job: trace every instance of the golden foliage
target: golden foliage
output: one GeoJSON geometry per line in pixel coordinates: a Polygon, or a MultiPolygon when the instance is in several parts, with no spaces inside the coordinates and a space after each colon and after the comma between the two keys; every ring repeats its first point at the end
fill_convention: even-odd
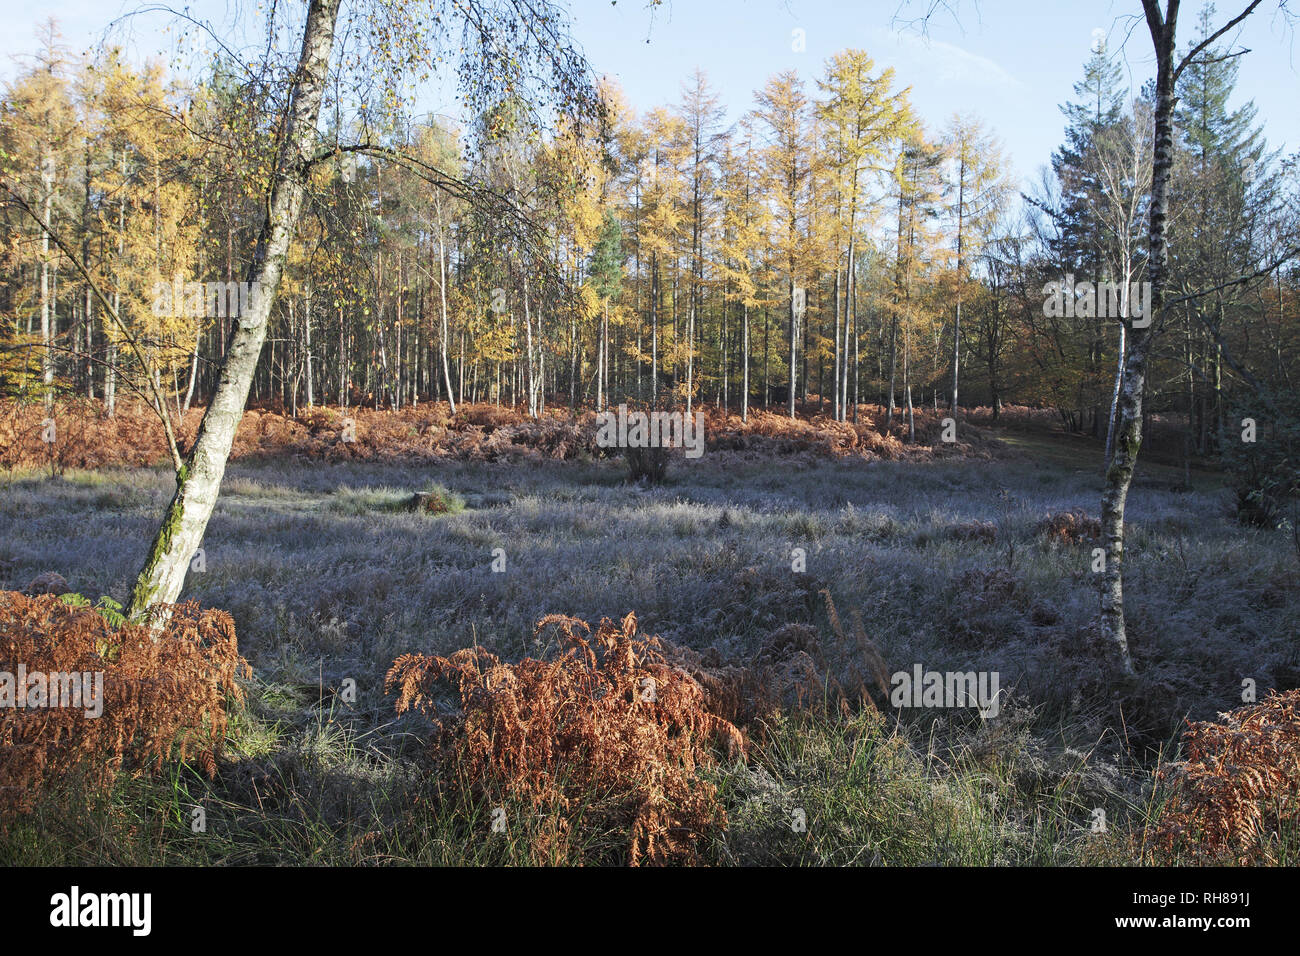
{"type": "Polygon", "coordinates": [[[1160,779],[1172,787],[1172,795],[1153,831],[1153,844],[1159,852],[1183,850],[1215,860],[1264,864],[1274,863],[1272,835],[1285,828],[1294,832],[1300,825],[1300,689],[1272,693],[1262,701],[1221,715],[1223,722],[1192,722],[1183,736],[1187,751],[1186,763],[1161,770],[1160,779]]]}
{"type": "Polygon", "coordinates": [[[0,671],[16,676],[21,665],[27,674],[102,673],[102,714],[87,717],[86,708],[62,706],[0,707],[0,818],[28,809],[49,781],[81,769],[92,789],[108,790],[122,771],[158,769],[169,759],[195,757],[210,776],[215,774],[215,759],[225,740],[228,701],[241,702],[243,694],[235,678],[251,673],[238,652],[233,620],[220,610],[200,610],[196,602],[157,608],[150,622],[113,629],[99,613],[86,606],[70,606],[53,595],[29,596],[0,590],[0,671]]]}
{"type": "Polygon", "coordinates": [[[657,638],[638,635],[635,615],[629,614],[619,625],[605,618],[593,636],[587,623],[557,614],[543,618],[535,627],[538,640],[552,627],[562,649],[550,660],[527,658],[513,665],[479,647],[459,650],[447,657],[407,654],[395,661],[386,678],[386,688],[397,692],[397,712],[415,709],[434,717],[438,727],[431,749],[438,766],[473,780],[480,798],[514,800],[563,815],[582,812],[587,823],[627,833],[626,860],[632,865],[693,860],[699,837],[726,824],[715,786],[699,773],[715,764],[713,744],[724,743],[733,755],[744,751],[744,737],[734,725],[711,712],[700,683],[668,662],[657,638]],[[459,700],[459,713],[452,719],[439,719],[436,697],[439,686],[449,686],[459,700]]]}

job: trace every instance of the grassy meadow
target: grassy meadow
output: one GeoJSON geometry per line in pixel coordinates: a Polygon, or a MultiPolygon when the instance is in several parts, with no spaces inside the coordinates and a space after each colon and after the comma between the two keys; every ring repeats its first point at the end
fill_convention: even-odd
{"type": "MultiPolygon", "coordinates": [[[[674,460],[663,486],[631,485],[618,457],[535,462],[337,463],[270,457],[232,462],[185,596],[230,613],[253,676],[214,778],[185,763],[121,779],[107,796],[79,790],[73,774],[0,838],[0,858],[11,863],[155,864],[159,863],[430,864],[623,862],[622,836],[581,808],[504,807],[511,826],[498,833],[473,781],[422,774],[419,757],[430,730],[425,716],[397,713],[383,678],[399,655],[481,647],[510,662],[551,653],[533,627],[547,613],[592,622],[636,613],[641,629],[720,664],[750,660],[780,628],[802,624],[818,633],[828,682],[848,678],[854,651],[835,636],[823,589],[846,622],[855,614],[890,671],[997,672],[1000,706],[992,718],[970,708],[828,707],[806,699],[763,722],[747,759],[719,759],[706,773],[726,814],[726,825],[698,837],[699,862],[718,864],[1098,864],[1149,861],[1146,831],[1166,799],[1153,773],[1178,757],[1183,726],[1241,705],[1244,679],[1265,690],[1295,688],[1299,676],[1297,548],[1284,532],[1244,528],[1234,520],[1231,493],[1215,475],[1147,464],[1130,496],[1126,596],[1137,678],[1124,678],[1095,634],[1099,600],[1089,539],[1048,533],[1047,516],[1076,510],[1097,514],[1099,448],[1048,430],[995,431],[999,451],[986,460],[883,461],[706,453],[699,461],[674,460]],[[410,509],[410,497],[434,491],[435,511],[410,509]]],[[[78,594],[124,600],[173,485],[165,469],[111,467],[56,476],[15,470],[0,491],[0,587],[18,590],[39,573],[56,569],[78,594]]],[[[1277,859],[1295,865],[1300,838],[1283,832],[1277,859]]]]}

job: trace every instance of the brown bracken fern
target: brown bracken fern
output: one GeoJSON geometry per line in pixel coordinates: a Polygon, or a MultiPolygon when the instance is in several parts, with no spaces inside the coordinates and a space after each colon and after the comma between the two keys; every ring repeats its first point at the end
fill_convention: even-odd
{"type": "Polygon", "coordinates": [[[638,634],[635,614],[618,623],[603,619],[593,636],[586,622],[560,615],[545,616],[536,626],[536,637],[553,628],[561,649],[550,659],[527,658],[511,665],[480,647],[462,649],[446,657],[408,654],[393,662],[385,686],[396,693],[398,713],[414,709],[432,717],[438,725],[430,753],[438,768],[474,782],[476,799],[507,799],[566,820],[580,814],[585,826],[626,834],[625,861],[632,865],[688,862],[696,858],[699,838],[726,825],[715,786],[701,773],[716,764],[715,747],[720,744],[734,755],[744,752],[745,738],[733,724],[711,712],[699,682],[668,662],[658,639],[638,634]],[[442,716],[436,703],[442,688],[449,688],[457,703],[455,714],[442,716]]]}
{"type": "Polygon", "coordinates": [[[1272,835],[1300,828],[1300,689],[1271,694],[1262,701],[1221,715],[1223,722],[1192,722],[1185,733],[1187,761],[1161,772],[1161,778],[1171,789],[1171,797],[1154,828],[1152,844],[1157,853],[1183,852],[1217,861],[1266,864],[1274,861],[1276,842],[1272,835]]]}
{"type": "Polygon", "coordinates": [[[102,672],[102,715],[90,718],[82,706],[0,707],[0,822],[29,808],[47,785],[77,769],[93,790],[108,790],[121,772],[160,768],[167,759],[195,757],[209,775],[215,774],[215,760],[225,739],[228,702],[243,699],[236,677],[248,674],[248,664],[239,656],[232,618],[221,610],[200,610],[196,602],[156,608],[157,620],[115,629],[93,608],[68,605],[54,595],[29,596],[0,590],[0,671],[16,676],[20,666],[30,674],[102,672]]]}

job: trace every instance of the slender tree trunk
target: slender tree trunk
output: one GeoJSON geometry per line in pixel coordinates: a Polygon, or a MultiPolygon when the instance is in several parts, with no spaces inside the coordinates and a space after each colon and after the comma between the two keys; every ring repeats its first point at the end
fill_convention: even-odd
{"type": "MultiPolygon", "coordinates": [[[[1124,363],[1126,355],[1127,327],[1122,321],[1120,324],[1118,354],[1110,408],[1104,457],[1105,467],[1108,468],[1113,451],[1119,399],[1123,380],[1124,363]]],[[[996,420],[998,410],[995,405],[994,416],[996,420]]]]}
{"type": "Polygon", "coordinates": [[[140,617],[151,605],[175,602],[180,596],[193,555],[200,544],[216,501],[235,433],[243,413],[266,333],[272,304],[281,279],[289,245],[298,220],[309,171],[309,162],[331,55],[340,0],[310,0],[298,68],[291,85],[283,153],[278,160],[269,203],[247,280],[260,290],[237,323],[213,398],[204,416],[193,448],[177,473],[177,487],[134,588],[126,613],[140,617]]]}
{"type": "MultiPolygon", "coordinates": [[[[605,398],[604,391],[605,360],[604,345],[604,320],[606,312],[602,311],[601,321],[597,323],[597,339],[596,400],[596,411],[603,411],[605,398]]],[[[607,310],[607,303],[603,308],[607,310]]]]}
{"type": "MultiPolygon", "coordinates": [[[[40,278],[40,305],[42,344],[42,371],[43,397],[46,414],[50,414],[53,402],[53,359],[52,342],[53,338],[52,309],[50,298],[50,239],[48,231],[42,229],[42,244],[40,278]]],[[[43,157],[41,176],[43,194],[42,221],[49,225],[51,219],[51,211],[54,192],[55,169],[53,156],[48,154],[43,157]]]]}
{"type": "Polygon", "coordinates": [[[788,382],[789,386],[788,405],[788,412],[791,419],[795,419],[795,408],[797,388],[797,349],[798,321],[795,297],[797,292],[793,276],[788,281],[789,289],[789,365],[788,382]]]}
{"type": "Polygon", "coordinates": [[[958,225],[956,241],[957,253],[957,289],[955,309],[952,355],[952,387],[950,407],[951,416],[955,419],[957,414],[960,360],[960,344],[963,284],[964,278],[963,244],[964,236],[964,192],[966,169],[966,156],[963,148],[959,170],[958,201],[958,225]]]}
{"type": "Polygon", "coordinates": [[[446,268],[445,245],[440,218],[439,224],[440,332],[443,374],[445,380],[450,411],[453,416],[456,412],[456,405],[448,361],[449,329],[446,290],[446,268]]]}
{"type": "Polygon", "coordinates": [[[659,328],[659,298],[660,294],[657,250],[652,255],[651,272],[651,306],[652,340],[651,387],[652,407],[658,408],[658,385],[659,371],[658,350],[659,328]]]}
{"type": "Polygon", "coordinates": [[[306,381],[306,399],[309,410],[314,406],[313,363],[311,331],[312,321],[312,295],[309,287],[305,303],[304,320],[304,338],[305,354],[304,358],[306,381]]]}
{"type": "Polygon", "coordinates": [[[743,306],[743,343],[742,348],[743,360],[742,421],[747,422],[748,418],[750,383],[749,379],[750,365],[750,332],[749,309],[747,301],[743,306]]]}
{"type": "Polygon", "coordinates": [[[840,392],[841,334],[841,296],[840,271],[837,265],[834,283],[834,350],[832,374],[834,393],[832,406],[833,420],[841,421],[840,408],[841,401],[840,392]]]}
{"type": "Polygon", "coordinates": [[[192,353],[189,380],[183,408],[181,412],[181,418],[191,405],[197,383],[199,360],[199,350],[201,342],[201,331],[196,331],[194,347],[192,353]]]}
{"type": "Polygon", "coordinates": [[[1117,405],[1117,425],[1113,453],[1106,472],[1106,485],[1101,504],[1101,521],[1106,550],[1101,599],[1101,623],[1103,635],[1115,643],[1124,671],[1134,672],[1128,644],[1123,599],[1124,514],[1128,492],[1142,439],[1143,413],[1142,405],[1147,360],[1152,338],[1161,320],[1167,263],[1166,219],[1168,186],[1173,163],[1174,58],[1177,3],[1170,0],[1168,20],[1162,17],[1156,0],[1142,0],[1157,59],[1154,118],[1153,167],[1148,233],[1148,273],[1151,286],[1151,315],[1143,317],[1153,325],[1131,329],[1117,405]]]}

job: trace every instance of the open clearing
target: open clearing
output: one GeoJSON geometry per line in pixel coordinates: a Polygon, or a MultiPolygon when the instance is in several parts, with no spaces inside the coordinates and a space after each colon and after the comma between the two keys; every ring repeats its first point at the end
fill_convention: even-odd
{"type": "MultiPolygon", "coordinates": [[[[1240,705],[1245,678],[1264,691],[1297,687],[1300,598],[1294,546],[1283,533],[1245,529],[1233,520],[1230,493],[1208,481],[1190,492],[1141,476],[1129,500],[1126,592],[1137,681],[1120,680],[1095,636],[1098,604],[1090,541],[1051,538],[1039,526],[1050,513],[1096,511],[1100,481],[1084,461],[1063,453],[989,461],[881,462],[781,459],[752,463],[676,460],[663,487],[629,486],[621,460],[450,464],[434,467],[265,461],[232,463],[185,596],[233,614],[241,651],[254,668],[249,705],[215,781],[181,769],[162,782],[130,781],[118,788],[117,811],[70,819],[48,807],[6,838],[6,855],[50,862],[41,827],[65,827],[64,862],[537,862],[537,841],[491,841],[483,819],[453,819],[423,809],[409,761],[426,729],[417,717],[396,718],[383,678],[396,656],[480,645],[511,661],[547,651],[533,645],[534,623],[557,612],[592,622],[636,612],[643,630],[727,661],[743,661],[785,623],[811,624],[830,640],[823,588],[846,618],[856,610],[891,671],[997,671],[1003,696],[997,717],[982,720],[976,710],[906,709],[775,726],[756,760],[723,768],[719,786],[730,826],[706,851],[714,862],[1112,862],[1133,858],[1128,840],[1150,812],[1151,770],[1184,724],[1240,705]],[[412,493],[437,488],[449,510],[431,515],[406,508],[412,493]],[[190,840],[191,806],[203,806],[212,840],[190,840]],[[1089,832],[1097,807],[1112,821],[1106,834],[1089,832]],[[807,814],[808,833],[790,831],[795,808],[807,814]]],[[[159,469],[109,469],[11,480],[0,502],[0,585],[18,590],[40,572],[56,568],[79,594],[124,599],[173,484],[159,469]]],[[[593,833],[584,858],[604,859],[606,835],[593,833]]]]}

